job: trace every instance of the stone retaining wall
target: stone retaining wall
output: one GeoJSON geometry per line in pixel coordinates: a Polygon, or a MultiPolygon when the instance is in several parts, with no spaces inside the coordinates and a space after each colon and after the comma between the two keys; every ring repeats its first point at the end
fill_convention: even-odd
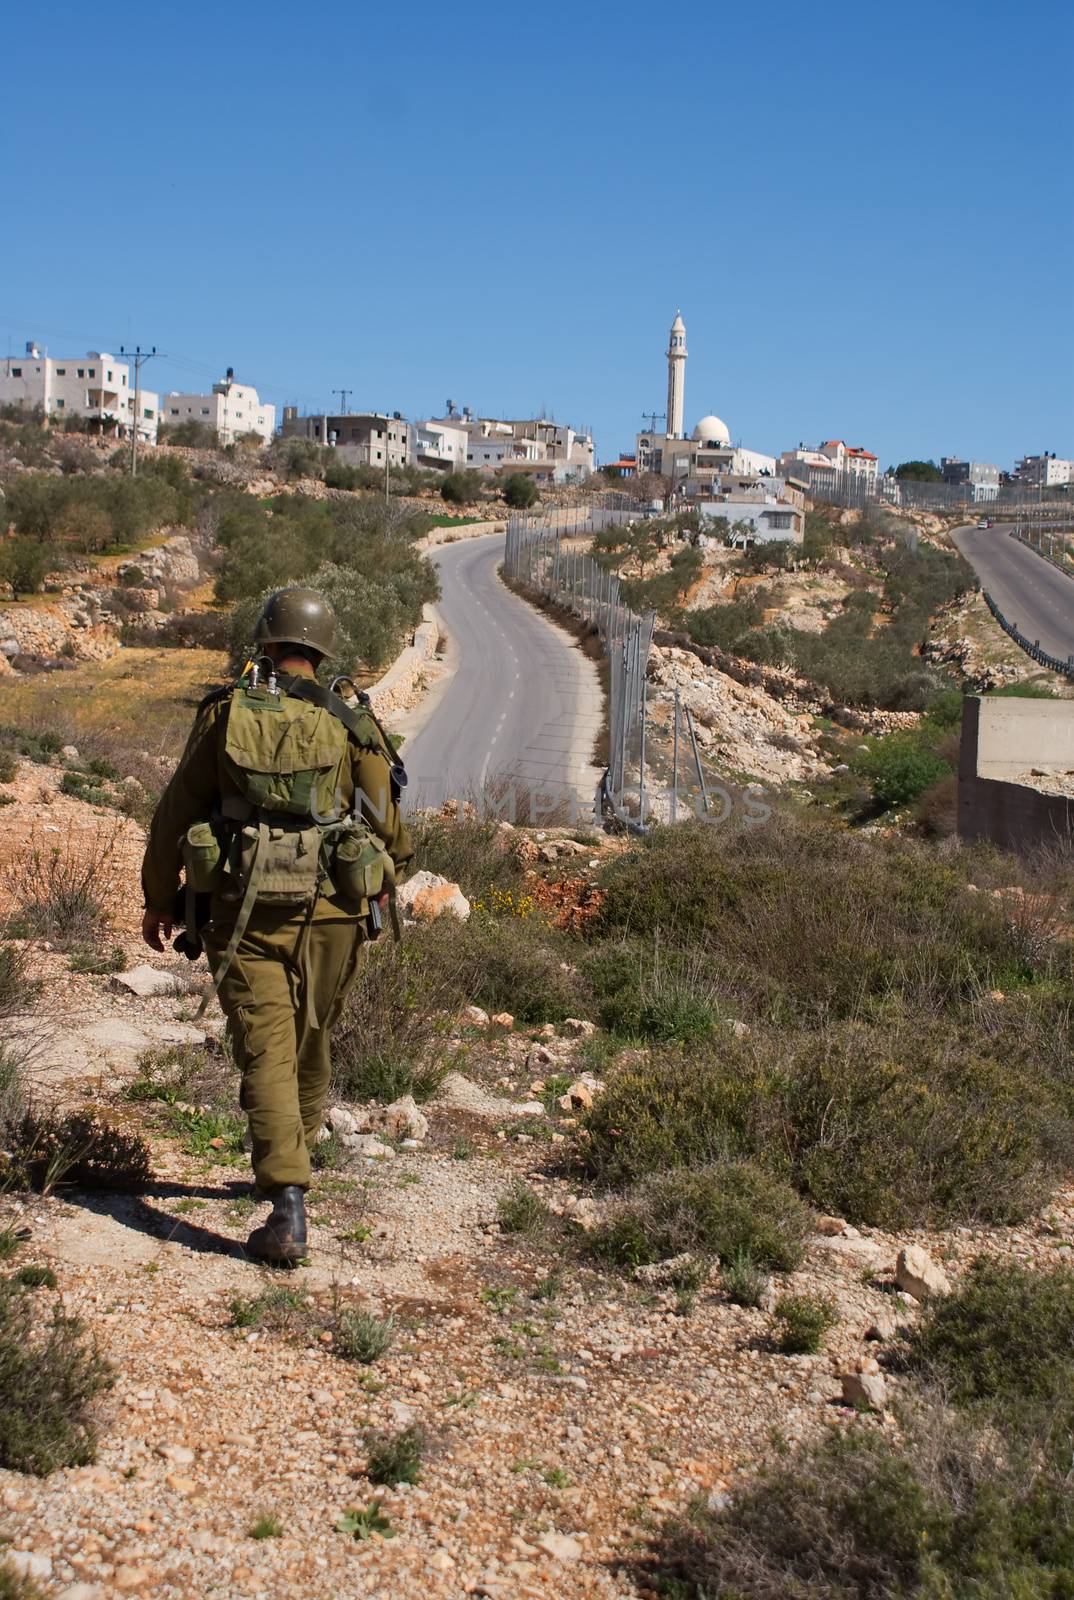
{"type": "Polygon", "coordinates": [[[434,670],[432,666],[440,634],[440,626],[433,606],[426,604],[423,608],[423,621],[415,630],[413,643],[405,648],[380,680],[367,691],[374,711],[379,718],[386,719],[410,709],[421,696],[434,670]]]}

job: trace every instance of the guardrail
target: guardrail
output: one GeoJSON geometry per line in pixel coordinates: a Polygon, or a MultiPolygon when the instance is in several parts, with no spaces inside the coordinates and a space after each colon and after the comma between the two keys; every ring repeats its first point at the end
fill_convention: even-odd
{"type": "Polygon", "coordinates": [[[1041,649],[1039,640],[1031,641],[1022,634],[1015,623],[1010,622],[987,591],[983,591],[983,597],[991,612],[1004,630],[1031,658],[1048,669],[1074,679],[1074,652],[1064,661],[1041,649]]]}

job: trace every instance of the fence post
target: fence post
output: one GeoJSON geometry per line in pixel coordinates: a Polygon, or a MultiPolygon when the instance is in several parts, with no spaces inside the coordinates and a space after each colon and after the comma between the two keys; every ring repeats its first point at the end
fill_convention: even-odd
{"type": "Polygon", "coordinates": [[[679,745],[680,691],[676,686],[674,700],[672,792],[670,807],[670,820],[673,825],[677,820],[677,801],[679,745]]]}

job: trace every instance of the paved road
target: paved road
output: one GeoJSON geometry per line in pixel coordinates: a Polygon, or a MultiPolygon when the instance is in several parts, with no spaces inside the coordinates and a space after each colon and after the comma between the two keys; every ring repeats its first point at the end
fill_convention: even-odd
{"type": "Polygon", "coordinates": [[[591,808],[597,775],[590,758],[602,716],[602,697],[596,669],[571,637],[509,591],[497,577],[505,543],[501,534],[441,546],[430,555],[440,574],[443,595],[436,607],[447,639],[450,675],[413,714],[395,724],[406,737],[404,755],[410,777],[410,803],[435,804],[443,796],[469,797],[507,776],[517,779],[522,806],[529,807],[531,790],[546,794],[578,793],[582,806],[591,808]]]}
{"type": "Polygon", "coordinates": [[[1011,536],[1002,524],[986,530],[969,525],[953,530],[955,544],[979,576],[983,588],[989,592],[1005,616],[1030,640],[1039,639],[1042,649],[1062,660],[1074,652],[1074,579],[1069,578],[1011,536]]]}

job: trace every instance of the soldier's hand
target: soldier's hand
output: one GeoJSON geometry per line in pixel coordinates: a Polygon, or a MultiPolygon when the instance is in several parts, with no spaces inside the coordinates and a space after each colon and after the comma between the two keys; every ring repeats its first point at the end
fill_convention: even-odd
{"type": "Polygon", "coordinates": [[[164,949],[164,941],[170,940],[173,929],[173,921],[170,915],[146,909],[143,916],[141,931],[143,941],[152,949],[161,953],[164,949]]]}

